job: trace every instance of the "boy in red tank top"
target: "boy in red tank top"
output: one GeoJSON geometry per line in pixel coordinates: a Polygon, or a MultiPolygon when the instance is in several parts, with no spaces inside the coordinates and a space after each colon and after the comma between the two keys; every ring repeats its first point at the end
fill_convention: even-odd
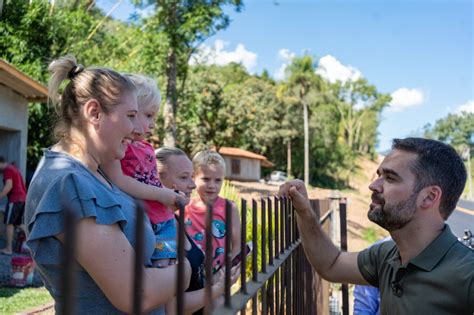
{"type": "Polygon", "coordinates": [[[195,176],[196,189],[198,196],[192,199],[190,203],[185,209],[185,226],[188,233],[199,247],[205,252],[205,241],[206,237],[205,233],[207,206],[209,203],[213,206],[212,229],[212,249],[213,267],[215,271],[224,264],[225,250],[225,241],[227,237],[231,237],[232,256],[234,256],[240,251],[240,219],[239,214],[234,203],[232,203],[232,235],[228,235],[226,229],[226,216],[225,209],[226,199],[219,196],[220,191],[224,180],[225,170],[225,161],[217,152],[205,150],[197,153],[193,159],[193,165],[195,176]]]}

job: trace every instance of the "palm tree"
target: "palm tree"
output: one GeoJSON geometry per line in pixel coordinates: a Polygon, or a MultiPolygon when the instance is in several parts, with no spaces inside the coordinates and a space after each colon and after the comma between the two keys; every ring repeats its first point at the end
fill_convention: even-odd
{"type": "Polygon", "coordinates": [[[323,81],[315,72],[315,67],[312,56],[306,55],[305,56],[293,58],[292,62],[286,70],[289,75],[288,80],[288,85],[290,93],[294,94],[298,98],[299,102],[303,107],[304,135],[304,181],[307,186],[309,183],[309,121],[308,105],[317,98],[317,96],[322,89],[323,81]]]}

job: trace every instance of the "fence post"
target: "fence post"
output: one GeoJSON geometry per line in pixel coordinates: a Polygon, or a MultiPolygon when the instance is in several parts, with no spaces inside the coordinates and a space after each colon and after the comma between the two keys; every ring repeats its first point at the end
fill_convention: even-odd
{"type": "MultiPolygon", "coordinates": [[[[347,201],[345,198],[341,198],[339,203],[340,211],[340,228],[341,250],[347,252],[347,201]]],[[[348,285],[343,283],[342,288],[342,311],[343,315],[349,315],[349,300],[348,285]]]]}

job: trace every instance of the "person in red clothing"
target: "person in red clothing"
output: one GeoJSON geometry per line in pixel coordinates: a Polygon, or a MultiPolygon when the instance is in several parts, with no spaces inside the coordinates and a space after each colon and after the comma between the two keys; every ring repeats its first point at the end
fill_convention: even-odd
{"type": "Polygon", "coordinates": [[[0,156],[0,172],[3,173],[3,181],[4,185],[3,189],[0,193],[0,198],[7,196],[8,199],[4,218],[4,222],[6,225],[6,247],[0,250],[0,254],[12,255],[12,245],[15,226],[19,227],[25,232],[25,227],[23,223],[23,218],[26,195],[26,186],[20,171],[13,165],[7,163],[4,157],[0,156]]]}

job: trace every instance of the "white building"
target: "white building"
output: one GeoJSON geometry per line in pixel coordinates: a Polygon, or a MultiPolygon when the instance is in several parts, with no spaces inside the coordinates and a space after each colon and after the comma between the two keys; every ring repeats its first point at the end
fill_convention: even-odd
{"type": "Polygon", "coordinates": [[[26,174],[26,160],[28,129],[28,102],[37,102],[46,103],[48,91],[47,87],[36,81],[0,58],[0,155],[5,157],[9,163],[13,162],[21,171],[24,178],[26,174]]]}

